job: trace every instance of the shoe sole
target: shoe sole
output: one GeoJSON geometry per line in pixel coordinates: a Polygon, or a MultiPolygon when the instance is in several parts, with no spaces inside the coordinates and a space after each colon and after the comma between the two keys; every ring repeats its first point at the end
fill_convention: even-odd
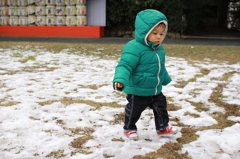
{"type": "Polygon", "coordinates": [[[132,139],[138,139],[138,136],[132,137],[128,137],[130,136],[125,135],[127,138],[132,139]]]}
{"type": "Polygon", "coordinates": [[[131,133],[130,131],[128,135],[128,132],[124,132],[124,134],[127,138],[132,139],[138,139],[138,135],[136,131],[132,131],[131,133]]]}
{"type": "Polygon", "coordinates": [[[138,139],[138,136],[132,137],[128,136],[124,134],[127,138],[135,140],[136,139],[138,139]]]}
{"type": "Polygon", "coordinates": [[[159,136],[168,136],[176,134],[177,132],[172,131],[172,132],[161,134],[156,134],[159,136]]]}
{"type": "Polygon", "coordinates": [[[132,140],[138,140],[138,137],[126,137],[132,140]]]}

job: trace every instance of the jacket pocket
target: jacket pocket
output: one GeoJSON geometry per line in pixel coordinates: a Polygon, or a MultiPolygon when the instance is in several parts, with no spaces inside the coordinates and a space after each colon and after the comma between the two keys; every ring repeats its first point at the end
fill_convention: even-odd
{"type": "Polygon", "coordinates": [[[143,74],[139,75],[133,76],[133,81],[131,82],[135,85],[136,85],[140,86],[144,84],[147,78],[147,75],[146,74],[143,74]]]}

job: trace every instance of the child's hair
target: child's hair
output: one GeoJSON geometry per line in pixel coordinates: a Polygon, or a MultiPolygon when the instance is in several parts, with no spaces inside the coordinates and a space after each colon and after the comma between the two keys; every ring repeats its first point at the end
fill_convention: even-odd
{"type": "Polygon", "coordinates": [[[164,29],[165,32],[166,30],[166,24],[162,22],[161,22],[155,27],[163,27],[164,29]]]}
{"type": "Polygon", "coordinates": [[[162,22],[160,23],[156,26],[160,26],[165,28],[166,27],[165,23],[162,22]]]}

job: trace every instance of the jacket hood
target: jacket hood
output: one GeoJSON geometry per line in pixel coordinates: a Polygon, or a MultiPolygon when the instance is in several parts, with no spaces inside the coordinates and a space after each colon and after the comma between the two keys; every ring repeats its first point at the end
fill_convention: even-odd
{"type": "Polygon", "coordinates": [[[166,35],[168,27],[168,24],[166,16],[162,13],[156,10],[150,9],[146,9],[148,10],[144,10],[138,13],[135,20],[135,37],[137,41],[148,46],[150,45],[148,41],[147,42],[147,38],[150,32],[160,23],[164,23],[166,26],[164,33],[164,37],[166,35]]]}

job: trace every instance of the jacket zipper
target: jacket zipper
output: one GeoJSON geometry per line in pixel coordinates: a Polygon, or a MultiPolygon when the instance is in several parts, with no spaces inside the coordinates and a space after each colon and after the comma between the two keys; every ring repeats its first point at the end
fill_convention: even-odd
{"type": "Polygon", "coordinates": [[[160,62],[160,58],[155,48],[153,48],[154,52],[155,52],[158,59],[158,69],[159,67],[157,76],[158,82],[155,88],[155,95],[157,95],[157,87],[159,86],[160,82],[160,76],[159,78],[160,74],[161,67],[160,62]]]}

